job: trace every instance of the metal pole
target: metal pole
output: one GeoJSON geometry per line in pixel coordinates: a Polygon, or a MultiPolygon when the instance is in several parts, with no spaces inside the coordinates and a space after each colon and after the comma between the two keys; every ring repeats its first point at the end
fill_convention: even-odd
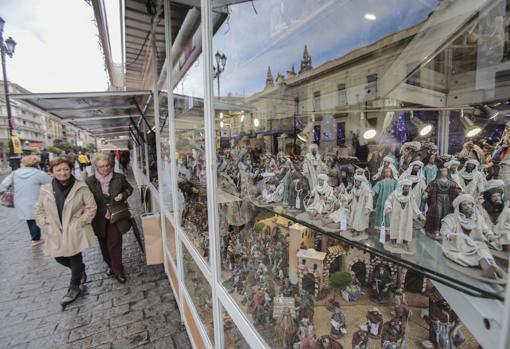
{"type": "Polygon", "coordinates": [[[218,71],[217,69],[218,74],[217,78],[218,92],[218,99],[220,96],[220,76],[221,72],[219,70],[219,64],[217,67],[218,71]]]}
{"type": "MultiPolygon", "coordinates": [[[[214,348],[224,348],[223,314],[217,291],[218,285],[221,284],[221,256],[218,207],[217,199],[216,154],[216,135],[215,124],[214,93],[213,89],[214,83],[212,79],[213,75],[212,52],[212,34],[213,30],[212,19],[212,0],[201,0],[202,36],[202,42],[204,62],[204,118],[205,123],[204,127],[205,139],[207,195],[210,248],[210,259],[212,278],[212,292],[213,312],[214,334],[214,348]]],[[[218,90],[219,88],[219,73],[218,75],[218,90]]]]}
{"type": "Polygon", "coordinates": [[[14,147],[12,141],[13,132],[12,123],[12,114],[11,110],[10,99],[8,89],[8,83],[6,69],[5,48],[3,36],[3,32],[0,32],[0,46],[2,66],[4,91],[6,104],[8,120],[9,138],[8,142],[9,144],[9,162],[10,166],[13,171],[19,168],[19,159],[15,157],[14,151],[14,147]]]}

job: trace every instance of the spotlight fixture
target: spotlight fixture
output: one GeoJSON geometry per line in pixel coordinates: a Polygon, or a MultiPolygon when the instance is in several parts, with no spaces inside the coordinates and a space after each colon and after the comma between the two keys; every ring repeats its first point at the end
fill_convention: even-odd
{"type": "Polygon", "coordinates": [[[222,121],[220,121],[220,128],[223,128],[224,126],[224,122],[222,121]]]}
{"type": "Polygon", "coordinates": [[[245,116],[244,112],[242,115],[241,113],[240,119],[241,124],[244,120],[245,116]]]}
{"type": "Polygon", "coordinates": [[[363,138],[367,140],[372,139],[376,136],[377,132],[375,128],[371,127],[365,117],[365,115],[363,112],[361,113],[360,124],[363,138]]]}
{"type": "Polygon", "coordinates": [[[304,143],[307,143],[307,138],[301,134],[299,134],[298,133],[297,138],[304,143]]]}
{"type": "Polygon", "coordinates": [[[460,120],[462,124],[465,129],[465,133],[467,138],[471,138],[474,137],[480,133],[482,129],[480,126],[474,124],[474,122],[466,116],[464,116],[464,112],[462,109],[461,112],[460,120]]]}
{"type": "Polygon", "coordinates": [[[413,111],[411,111],[411,115],[410,120],[412,124],[416,127],[420,136],[422,137],[426,136],[432,131],[433,127],[430,123],[426,123],[421,120],[417,117],[415,117],[413,111]]]}
{"type": "Polygon", "coordinates": [[[223,112],[220,112],[220,119],[223,119],[224,116],[223,112]]]}
{"type": "Polygon", "coordinates": [[[372,13],[369,12],[364,14],[364,18],[367,20],[374,21],[377,19],[376,15],[373,13],[372,13]]]}
{"type": "Polygon", "coordinates": [[[257,127],[259,126],[260,122],[258,118],[255,118],[253,121],[254,126],[257,127]]]}
{"type": "Polygon", "coordinates": [[[494,119],[499,115],[499,111],[491,108],[490,107],[486,105],[482,105],[483,112],[484,111],[487,115],[489,120],[493,120],[494,119]]]}

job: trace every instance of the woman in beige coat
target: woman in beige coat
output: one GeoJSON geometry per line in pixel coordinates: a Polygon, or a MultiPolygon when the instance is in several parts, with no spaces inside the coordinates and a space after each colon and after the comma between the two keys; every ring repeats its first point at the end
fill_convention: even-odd
{"type": "Polygon", "coordinates": [[[83,262],[81,252],[91,246],[95,241],[91,222],[95,215],[97,207],[93,196],[85,183],[77,180],[71,175],[72,164],[69,160],[62,158],[55,158],[50,163],[50,171],[54,177],[51,184],[42,185],[35,212],[36,222],[46,236],[44,251],[47,256],[55,257],[57,262],[71,269],[72,274],[69,288],[67,293],[61,301],[61,305],[64,306],[74,301],[81,294],[80,283],[86,282],[85,266],[83,262]]]}

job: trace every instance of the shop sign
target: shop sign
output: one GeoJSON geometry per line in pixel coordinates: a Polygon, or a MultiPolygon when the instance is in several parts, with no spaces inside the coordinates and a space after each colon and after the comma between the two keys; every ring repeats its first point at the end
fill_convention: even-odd
{"type": "Polygon", "coordinates": [[[11,139],[13,146],[14,153],[19,154],[23,153],[22,152],[22,145],[20,140],[18,136],[12,136],[11,139]]]}

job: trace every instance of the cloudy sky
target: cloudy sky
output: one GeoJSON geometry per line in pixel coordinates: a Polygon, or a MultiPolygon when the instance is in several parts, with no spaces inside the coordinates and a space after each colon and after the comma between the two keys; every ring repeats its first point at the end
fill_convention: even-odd
{"type": "MultiPolygon", "coordinates": [[[[8,79],[33,92],[103,91],[107,88],[107,75],[104,69],[104,62],[98,43],[98,33],[93,18],[93,9],[83,0],[0,0],[0,15],[6,22],[4,30],[4,39],[11,35],[17,43],[16,51],[12,59],[7,57],[7,71],[8,79]]],[[[106,0],[114,2],[119,3],[115,0],[106,0]]]]}
{"type": "MultiPolygon", "coordinates": [[[[298,73],[305,43],[307,45],[315,67],[329,60],[337,58],[357,48],[368,45],[392,33],[407,28],[424,20],[438,5],[438,0],[258,0],[252,3],[248,2],[230,6],[230,16],[215,35],[213,41],[213,51],[225,53],[228,58],[225,70],[221,77],[221,94],[248,95],[264,89],[267,67],[271,66],[274,78],[278,72],[285,73],[294,65],[298,73]],[[376,20],[371,21],[364,18],[367,13],[375,14],[376,20]]],[[[177,88],[178,92],[198,96],[202,95],[201,82],[201,59],[199,59],[184,81],[177,88]]]]}

